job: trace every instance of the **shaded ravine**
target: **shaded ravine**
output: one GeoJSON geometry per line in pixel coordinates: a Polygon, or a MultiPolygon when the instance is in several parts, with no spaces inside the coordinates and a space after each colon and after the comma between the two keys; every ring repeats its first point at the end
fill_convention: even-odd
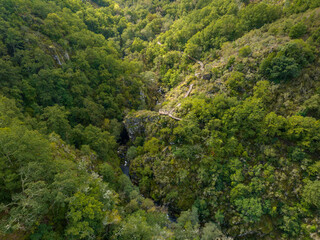
{"type": "MultiPolygon", "coordinates": [[[[119,145],[117,153],[120,159],[120,167],[123,173],[124,174],[129,177],[129,178],[133,184],[135,184],[132,180],[131,176],[130,175],[130,162],[127,158],[126,155],[129,148],[128,149],[127,143],[130,141],[128,133],[125,127],[120,136],[119,145]]],[[[160,208],[163,209],[168,209],[166,210],[167,214],[167,217],[170,222],[175,223],[177,222],[177,217],[169,210],[168,206],[163,205],[162,206],[160,202],[156,202],[154,201],[155,206],[160,208]]],[[[146,196],[141,195],[144,197],[146,196]]]]}

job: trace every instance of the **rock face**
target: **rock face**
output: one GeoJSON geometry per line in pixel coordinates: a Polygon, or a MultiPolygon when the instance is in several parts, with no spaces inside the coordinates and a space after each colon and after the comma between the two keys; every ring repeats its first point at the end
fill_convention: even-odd
{"type": "Polygon", "coordinates": [[[127,115],[124,120],[124,124],[129,136],[130,140],[133,141],[139,136],[145,136],[146,126],[149,123],[158,121],[160,119],[160,115],[156,112],[142,110],[144,111],[138,111],[127,115]]]}

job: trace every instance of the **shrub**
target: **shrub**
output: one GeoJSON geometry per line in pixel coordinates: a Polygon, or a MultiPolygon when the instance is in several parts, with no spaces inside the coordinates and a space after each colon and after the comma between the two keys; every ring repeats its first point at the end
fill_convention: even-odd
{"type": "Polygon", "coordinates": [[[303,40],[299,39],[297,40],[293,40],[284,45],[280,50],[279,54],[278,52],[278,56],[279,56],[283,55],[289,58],[291,58],[295,60],[297,64],[301,65],[301,67],[305,67],[306,66],[310,63],[314,61],[315,57],[310,45],[306,43],[303,40]]]}
{"type": "Polygon", "coordinates": [[[308,182],[304,188],[303,193],[303,197],[308,204],[316,206],[318,208],[320,208],[320,181],[317,180],[313,182],[308,182]]]}
{"type": "Polygon", "coordinates": [[[295,24],[290,30],[289,34],[290,38],[298,38],[302,36],[307,32],[307,28],[305,24],[302,22],[298,22],[300,23],[295,24]]]}
{"type": "Polygon", "coordinates": [[[235,201],[235,205],[236,205],[238,210],[241,214],[241,216],[245,222],[255,222],[259,221],[260,217],[263,215],[263,211],[262,207],[261,202],[259,199],[255,198],[243,198],[245,199],[240,199],[235,201]]]}
{"type": "Polygon", "coordinates": [[[300,40],[295,40],[291,41],[282,47],[278,53],[272,53],[265,59],[264,59],[260,65],[260,72],[266,76],[269,80],[273,81],[278,82],[294,78],[299,76],[302,68],[306,66],[313,61],[315,57],[311,48],[309,44],[305,43],[303,40],[299,39],[300,40]]]}
{"type": "Polygon", "coordinates": [[[130,161],[134,159],[137,155],[137,148],[135,146],[131,146],[128,150],[126,156],[127,160],[130,161]]]}
{"type": "Polygon", "coordinates": [[[301,70],[297,63],[296,63],[294,59],[285,57],[286,56],[281,56],[279,57],[275,57],[270,60],[269,62],[269,58],[262,62],[260,69],[263,73],[265,75],[272,81],[278,82],[283,80],[287,80],[299,76],[301,70]]]}
{"type": "Polygon", "coordinates": [[[160,147],[160,143],[158,139],[153,137],[152,139],[148,141],[144,144],[144,148],[145,152],[149,152],[150,154],[154,154],[158,153],[160,147]]]}
{"type": "Polygon", "coordinates": [[[250,4],[240,12],[240,17],[243,22],[248,29],[260,28],[261,27],[265,24],[270,23],[274,21],[280,17],[282,11],[280,7],[278,6],[270,5],[263,3],[258,3],[256,4],[250,4]]]}
{"type": "Polygon", "coordinates": [[[315,94],[317,95],[314,95],[309,99],[304,102],[303,107],[304,114],[305,114],[312,117],[316,118],[320,118],[320,96],[319,94],[315,94]]]}
{"type": "Polygon", "coordinates": [[[318,0],[307,0],[309,1],[301,0],[293,0],[288,6],[286,10],[287,11],[290,13],[297,13],[307,11],[305,10],[316,8],[320,6],[320,1],[318,0]]]}
{"type": "Polygon", "coordinates": [[[239,50],[239,56],[242,57],[248,57],[252,52],[251,48],[249,47],[251,46],[246,46],[242,48],[239,50]]]}
{"type": "Polygon", "coordinates": [[[228,89],[230,89],[232,93],[243,92],[244,92],[246,83],[245,80],[245,76],[243,73],[235,71],[231,73],[226,82],[228,89]]]}
{"type": "Polygon", "coordinates": [[[115,173],[115,171],[112,166],[107,163],[101,163],[103,164],[99,165],[99,172],[101,176],[102,176],[104,181],[109,183],[110,184],[114,183],[116,178],[115,173]]]}
{"type": "Polygon", "coordinates": [[[312,35],[308,40],[308,42],[309,42],[316,45],[320,45],[320,28],[318,28],[318,29],[314,31],[312,35]]]}
{"type": "Polygon", "coordinates": [[[165,75],[162,80],[163,83],[170,88],[172,88],[176,86],[181,80],[180,74],[178,70],[175,70],[169,69],[165,75]]]}

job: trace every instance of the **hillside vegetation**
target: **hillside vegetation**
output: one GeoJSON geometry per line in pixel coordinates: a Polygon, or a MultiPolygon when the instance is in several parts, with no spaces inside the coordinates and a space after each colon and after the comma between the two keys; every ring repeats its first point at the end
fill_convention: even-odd
{"type": "Polygon", "coordinates": [[[0,239],[54,240],[59,239],[177,239],[204,240],[227,239],[318,239],[320,235],[320,27],[320,2],[316,0],[257,1],[237,0],[178,0],[174,1],[132,0],[1,0],[0,6],[0,239]]]}

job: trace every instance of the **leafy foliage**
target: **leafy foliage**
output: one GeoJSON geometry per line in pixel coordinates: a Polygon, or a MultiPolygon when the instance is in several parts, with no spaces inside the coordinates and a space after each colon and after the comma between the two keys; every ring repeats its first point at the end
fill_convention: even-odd
{"type": "Polygon", "coordinates": [[[0,6],[0,239],[7,239],[109,239],[278,239],[308,239],[318,237],[320,152],[319,66],[320,29],[319,0],[268,1],[202,0],[189,1],[57,0],[2,0],[0,6]]]}

